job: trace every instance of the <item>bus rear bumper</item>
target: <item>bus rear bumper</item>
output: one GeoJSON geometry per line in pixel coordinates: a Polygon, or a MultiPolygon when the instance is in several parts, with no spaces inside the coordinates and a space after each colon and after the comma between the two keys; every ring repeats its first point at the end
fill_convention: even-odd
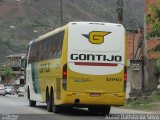
{"type": "Polygon", "coordinates": [[[73,104],[82,105],[80,104],[84,105],[82,104],[89,105],[107,105],[120,106],[124,105],[125,101],[125,95],[124,91],[123,93],[114,93],[110,94],[104,93],[102,94],[101,92],[100,96],[91,96],[91,93],[85,93],[69,92],[65,92],[62,97],[61,105],[62,104],[73,104]]]}

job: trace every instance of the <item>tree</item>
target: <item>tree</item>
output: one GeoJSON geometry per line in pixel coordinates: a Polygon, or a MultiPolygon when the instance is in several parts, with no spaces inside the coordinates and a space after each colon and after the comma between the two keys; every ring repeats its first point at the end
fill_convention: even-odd
{"type": "Polygon", "coordinates": [[[152,26],[152,28],[151,33],[150,31],[147,35],[148,38],[155,37],[160,37],[160,7],[159,3],[160,5],[160,0],[157,0],[158,5],[150,5],[149,10],[151,13],[151,15],[147,16],[147,24],[151,24],[152,26]]]}
{"type": "Polygon", "coordinates": [[[13,72],[11,67],[6,66],[2,66],[1,65],[0,70],[2,73],[2,74],[5,78],[5,82],[8,84],[10,80],[13,75],[13,72]]]}

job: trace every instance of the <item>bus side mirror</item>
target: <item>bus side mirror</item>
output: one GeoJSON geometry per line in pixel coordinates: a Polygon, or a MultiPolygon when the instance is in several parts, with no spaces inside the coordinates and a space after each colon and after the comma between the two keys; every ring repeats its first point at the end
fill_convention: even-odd
{"type": "Polygon", "coordinates": [[[21,69],[24,70],[26,69],[27,63],[27,59],[23,58],[25,59],[21,59],[21,69]]]}
{"type": "Polygon", "coordinates": [[[25,84],[25,80],[24,79],[20,79],[20,85],[24,85],[25,84]]]}

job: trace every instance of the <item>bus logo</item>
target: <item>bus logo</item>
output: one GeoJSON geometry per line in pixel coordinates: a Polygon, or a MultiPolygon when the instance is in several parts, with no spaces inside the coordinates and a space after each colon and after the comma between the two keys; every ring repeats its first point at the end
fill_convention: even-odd
{"type": "Polygon", "coordinates": [[[85,34],[81,34],[88,39],[90,43],[95,44],[102,44],[104,41],[104,37],[109,34],[112,32],[110,32],[97,31],[93,31],[88,34],[90,35],[85,34]]]}

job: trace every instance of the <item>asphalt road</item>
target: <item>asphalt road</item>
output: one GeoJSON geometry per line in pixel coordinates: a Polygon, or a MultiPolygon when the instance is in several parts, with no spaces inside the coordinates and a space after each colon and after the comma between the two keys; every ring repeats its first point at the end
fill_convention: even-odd
{"type": "MultiPolygon", "coordinates": [[[[98,114],[92,114],[87,111],[87,109],[75,109],[77,108],[71,109],[66,109],[60,114],[48,113],[46,109],[46,104],[42,103],[38,103],[36,107],[29,107],[28,102],[25,98],[21,97],[19,97],[16,95],[8,95],[4,96],[0,96],[0,120],[104,120],[105,118],[106,117],[98,114]]],[[[111,115],[128,114],[138,114],[143,113],[141,114],[145,114],[148,112],[144,112],[135,110],[129,110],[116,107],[112,107],[111,111],[111,115]]]]}

